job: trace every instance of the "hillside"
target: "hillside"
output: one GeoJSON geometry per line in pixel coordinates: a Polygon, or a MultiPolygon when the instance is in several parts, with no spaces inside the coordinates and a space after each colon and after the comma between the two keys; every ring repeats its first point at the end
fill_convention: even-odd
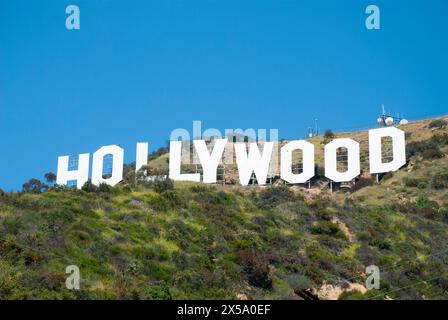
{"type": "MultiPolygon", "coordinates": [[[[55,186],[44,192],[0,193],[0,299],[298,299],[302,290],[310,289],[321,298],[383,299],[385,294],[394,299],[446,299],[448,295],[448,128],[430,119],[401,126],[406,131],[408,164],[399,171],[382,176],[377,185],[366,172],[350,190],[338,187],[331,193],[324,178],[318,174],[310,189],[305,186],[249,186],[159,182],[135,183],[131,174],[116,188],[86,186],[81,191],[55,186]],[[375,264],[381,269],[381,290],[365,291],[365,266],[375,264]],[[76,264],[81,270],[81,291],[70,291],[65,288],[65,267],[76,264]]],[[[361,154],[367,150],[367,131],[336,135],[352,138],[361,143],[361,154]]],[[[316,137],[311,140],[315,144],[317,165],[322,167],[323,137],[316,137]]],[[[167,154],[152,158],[148,165],[162,169],[167,165],[167,154]]],[[[227,175],[234,175],[234,168],[228,168],[227,175]]]]}

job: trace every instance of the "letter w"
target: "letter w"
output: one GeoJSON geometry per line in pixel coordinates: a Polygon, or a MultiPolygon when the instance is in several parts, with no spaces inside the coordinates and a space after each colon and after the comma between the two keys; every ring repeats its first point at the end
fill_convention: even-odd
{"type": "Polygon", "coordinates": [[[253,172],[254,172],[257,180],[258,184],[265,185],[270,163],[274,142],[265,142],[263,146],[263,151],[261,156],[257,143],[250,143],[249,154],[247,154],[245,143],[234,143],[238,169],[239,173],[239,177],[241,185],[248,185],[253,172]]]}

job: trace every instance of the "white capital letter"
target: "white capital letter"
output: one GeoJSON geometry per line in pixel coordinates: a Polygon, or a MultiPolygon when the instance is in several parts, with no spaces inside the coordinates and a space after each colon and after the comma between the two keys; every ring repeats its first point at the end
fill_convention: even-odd
{"type": "Polygon", "coordinates": [[[65,185],[68,181],[73,180],[77,180],[77,188],[80,189],[84,184],[84,183],[88,181],[89,169],[89,153],[87,153],[78,155],[78,170],[69,170],[69,156],[62,156],[58,157],[57,175],[57,179],[56,183],[60,185],[65,185]]]}
{"type": "Polygon", "coordinates": [[[181,159],[182,145],[182,141],[170,141],[169,160],[169,178],[176,181],[187,181],[200,182],[200,174],[198,173],[181,174],[181,159]]]}
{"type": "Polygon", "coordinates": [[[247,152],[245,143],[234,143],[235,148],[236,158],[239,173],[239,177],[241,185],[248,185],[253,171],[255,174],[256,178],[259,185],[265,185],[272,153],[274,142],[265,142],[263,146],[263,153],[261,156],[257,143],[250,143],[249,155],[247,152]]]}
{"type": "Polygon", "coordinates": [[[397,170],[406,164],[405,135],[404,131],[401,130],[394,127],[382,128],[369,130],[369,151],[370,173],[372,174],[388,172],[397,170]],[[382,142],[381,144],[382,137],[391,137],[392,140],[393,161],[386,163],[382,163],[382,142]]]}
{"type": "Polygon", "coordinates": [[[360,174],[359,144],[355,141],[351,139],[345,138],[340,139],[336,139],[329,143],[325,147],[325,176],[330,179],[336,182],[342,182],[349,181],[353,179],[360,174]],[[337,159],[336,154],[339,148],[347,148],[347,164],[348,168],[347,171],[341,173],[337,169],[337,159]]]}
{"type": "Polygon", "coordinates": [[[120,182],[122,180],[123,172],[123,166],[124,150],[120,147],[116,145],[111,145],[102,147],[93,154],[92,175],[92,184],[97,185],[104,183],[113,186],[120,182]],[[112,168],[112,172],[111,177],[107,178],[103,178],[103,164],[104,156],[108,154],[113,156],[112,168]]]}
{"type": "Polygon", "coordinates": [[[227,139],[214,139],[214,146],[211,155],[210,155],[204,140],[194,140],[194,145],[201,164],[203,169],[203,183],[216,183],[217,168],[222,157],[227,141],[227,139]]]}
{"type": "Polygon", "coordinates": [[[137,143],[136,150],[136,164],[135,171],[138,172],[138,171],[142,166],[146,166],[148,163],[148,143],[144,142],[145,143],[137,143]]]}
{"type": "Polygon", "coordinates": [[[281,148],[281,178],[289,183],[303,183],[310,179],[314,176],[315,172],[314,163],[314,145],[309,142],[302,140],[292,141],[281,148]],[[292,171],[292,152],[298,149],[302,150],[302,154],[303,172],[299,174],[294,174],[292,171]]]}

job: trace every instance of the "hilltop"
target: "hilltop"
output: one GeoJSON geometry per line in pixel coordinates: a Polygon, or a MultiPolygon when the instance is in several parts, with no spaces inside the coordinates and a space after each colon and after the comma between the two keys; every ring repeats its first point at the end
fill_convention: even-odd
{"type": "MultiPolygon", "coordinates": [[[[125,180],[116,187],[86,185],[81,191],[57,186],[41,192],[0,193],[0,299],[300,299],[305,289],[321,298],[382,299],[385,294],[394,299],[440,299],[448,296],[448,148],[448,116],[399,126],[406,134],[408,164],[398,171],[381,176],[378,183],[369,175],[363,162],[363,174],[350,189],[338,185],[330,193],[327,180],[319,173],[308,188],[304,185],[286,186],[279,183],[269,186],[210,185],[164,181],[136,183],[130,166],[125,180]],[[81,291],[70,291],[65,288],[65,267],[76,264],[81,270],[81,291]],[[381,269],[381,289],[365,291],[365,267],[374,264],[381,269]]],[[[367,131],[339,134],[335,137],[350,137],[359,142],[363,160],[367,157],[367,131]]],[[[167,166],[168,154],[160,152],[150,158],[148,166],[162,172],[167,166]]],[[[323,136],[310,139],[315,144],[318,173],[323,164],[323,136]]],[[[235,178],[235,167],[225,168],[230,184],[235,178]]]]}

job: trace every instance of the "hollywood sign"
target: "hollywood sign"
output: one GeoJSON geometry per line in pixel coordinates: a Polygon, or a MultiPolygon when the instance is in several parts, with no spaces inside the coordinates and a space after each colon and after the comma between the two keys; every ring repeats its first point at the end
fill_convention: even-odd
{"type": "MultiPolygon", "coordinates": [[[[394,127],[389,127],[369,130],[369,169],[371,174],[385,173],[398,170],[406,163],[405,142],[405,133],[401,130],[394,127]],[[383,162],[382,155],[382,139],[387,137],[392,140],[392,160],[388,162],[383,162]]],[[[325,176],[335,182],[345,182],[350,181],[360,175],[360,152],[359,143],[350,138],[340,138],[332,141],[325,145],[324,152],[325,176]],[[337,152],[338,148],[347,148],[347,170],[343,172],[337,171],[337,152]]],[[[304,140],[293,140],[280,148],[280,178],[286,182],[293,184],[305,183],[315,175],[314,144],[304,140]],[[302,156],[303,171],[299,174],[293,173],[292,167],[293,163],[292,155],[295,150],[301,150],[302,156]]],[[[262,185],[266,183],[273,150],[274,142],[264,142],[262,150],[260,150],[257,143],[234,143],[234,149],[239,177],[240,185],[248,185],[253,174],[255,174],[258,184],[262,185]]],[[[116,145],[102,146],[93,155],[91,181],[95,186],[104,183],[114,186],[123,179],[123,169],[124,149],[116,145]],[[103,177],[103,171],[104,159],[106,155],[112,155],[112,171],[109,177],[103,177]]],[[[202,183],[216,183],[218,166],[222,159],[228,139],[214,139],[213,150],[209,151],[205,140],[193,140],[193,145],[203,170],[202,183]]],[[[69,171],[69,156],[62,156],[58,157],[57,184],[63,185],[70,181],[76,180],[77,188],[81,188],[89,178],[89,169],[90,153],[78,155],[78,169],[69,171]]],[[[200,182],[202,176],[198,173],[181,173],[182,155],[182,141],[170,141],[169,156],[169,178],[175,181],[185,181],[200,182]]],[[[147,164],[148,148],[148,143],[137,143],[136,154],[136,172],[147,164]]]]}

